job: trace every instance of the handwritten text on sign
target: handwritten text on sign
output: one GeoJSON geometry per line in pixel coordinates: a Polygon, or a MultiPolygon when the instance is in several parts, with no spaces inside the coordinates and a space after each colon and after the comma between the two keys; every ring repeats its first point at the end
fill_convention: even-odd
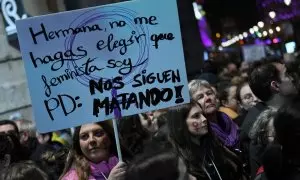
{"type": "Polygon", "coordinates": [[[172,0],[160,1],[154,0],[152,1],[136,1],[74,11],[26,19],[17,22],[18,34],[28,79],[29,86],[38,129],[42,132],[50,131],[77,126],[86,123],[135,114],[152,110],[168,107],[187,102],[189,98],[186,75],[177,10],[176,1],[172,0]]]}

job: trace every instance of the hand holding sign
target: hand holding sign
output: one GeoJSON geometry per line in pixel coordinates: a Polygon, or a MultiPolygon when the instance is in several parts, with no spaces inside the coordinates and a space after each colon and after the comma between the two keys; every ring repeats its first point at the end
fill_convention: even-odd
{"type": "Polygon", "coordinates": [[[87,123],[114,118],[117,112],[118,116],[125,116],[168,107],[188,102],[189,97],[177,10],[176,1],[172,0],[159,1],[159,0],[151,1],[135,1],[85,9],[31,18],[17,22],[18,35],[26,70],[37,127],[40,132],[45,132],[72,127],[87,123]]]}

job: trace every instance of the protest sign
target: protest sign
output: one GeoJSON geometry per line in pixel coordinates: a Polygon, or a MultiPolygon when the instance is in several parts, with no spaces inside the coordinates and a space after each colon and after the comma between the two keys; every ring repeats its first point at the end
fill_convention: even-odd
{"type": "Polygon", "coordinates": [[[83,124],[150,111],[189,102],[189,97],[179,22],[176,1],[172,0],[152,0],[150,1],[133,1],[54,14],[30,18],[23,20],[17,21],[17,30],[28,81],[37,128],[41,132],[47,132],[77,126],[83,124]]]}
{"type": "Polygon", "coordinates": [[[249,62],[261,60],[262,58],[266,57],[266,54],[264,45],[246,45],[248,46],[243,46],[242,49],[244,60],[245,61],[249,62]]]}

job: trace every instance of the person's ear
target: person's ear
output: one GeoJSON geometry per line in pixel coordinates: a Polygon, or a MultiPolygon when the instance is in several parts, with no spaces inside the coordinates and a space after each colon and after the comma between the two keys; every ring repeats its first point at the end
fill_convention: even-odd
{"type": "Polygon", "coordinates": [[[25,132],[22,133],[23,139],[25,142],[28,141],[29,137],[29,133],[25,131],[25,132]]]}
{"type": "Polygon", "coordinates": [[[271,84],[271,89],[274,91],[279,92],[279,83],[276,81],[272,81],[271,84]]]}

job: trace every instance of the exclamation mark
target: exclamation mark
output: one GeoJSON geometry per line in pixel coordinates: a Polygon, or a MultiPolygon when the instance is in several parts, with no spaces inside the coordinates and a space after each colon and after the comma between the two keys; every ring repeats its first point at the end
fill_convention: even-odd
{"type": "Polygon", "coordinates": [[[184,102],[184,100],[182,96],[182,90],[184,86],[182,85],[180,86],[175,86],[176,98],[176,99],[175,103],[178,104],[184,102]]]}

